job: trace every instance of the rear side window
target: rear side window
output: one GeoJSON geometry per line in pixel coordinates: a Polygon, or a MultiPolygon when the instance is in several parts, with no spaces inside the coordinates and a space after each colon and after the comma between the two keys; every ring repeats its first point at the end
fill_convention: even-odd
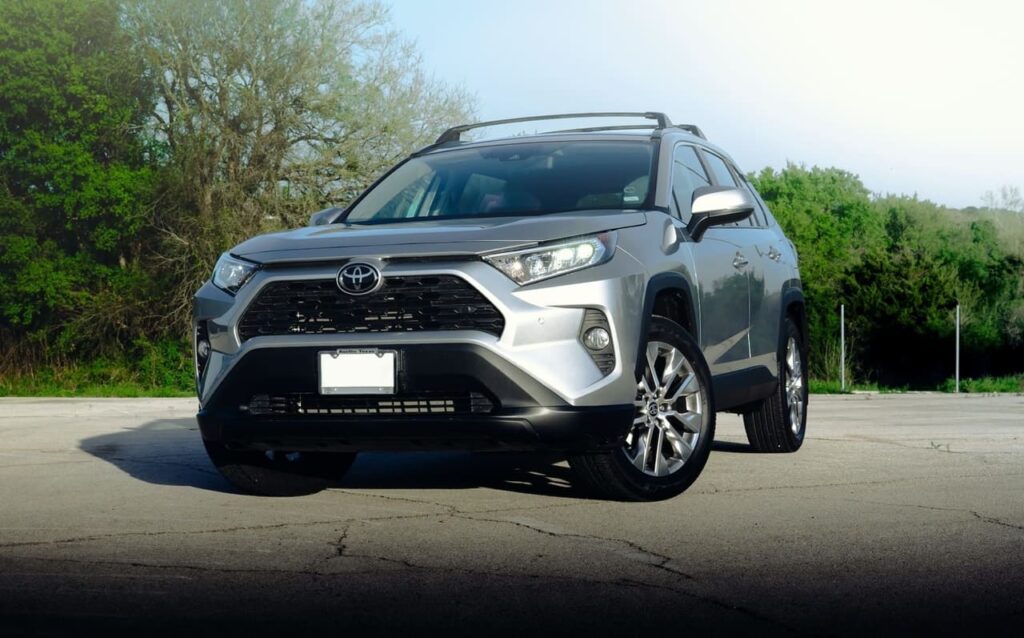
{"type": "Polygon", "coordinates": [[[710,181],[700,161],[694,148],[690,146],[680,145],[675,148],[673,155],[672,186],[672,194],[681,220],[688,223],[691,217],[691,206],[693,193],[698,187],[710,185],[710,181]]]}

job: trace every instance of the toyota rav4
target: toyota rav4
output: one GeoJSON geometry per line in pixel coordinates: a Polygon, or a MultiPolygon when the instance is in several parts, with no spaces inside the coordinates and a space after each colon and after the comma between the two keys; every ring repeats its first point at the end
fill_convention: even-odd
{"type": "Polygon", "coordinates": [[[344,209],[332,208],[314,214],[309,227],[250,238],[223,255],[195,299],[194,336],[200,426],[207,453],[221,472],[242,491],[265,495],[310,494],[339,480],[362,450],[555,451],[566,456],[582,485],[610,499],[655,500],[677,495],[693,483],[709,458],[718,411],[742,413],[751,448],[763,452],[795,452],[804,439],[807,403],[805,310],[795,251],[761,198],[727,154],[709,143],[695,125],[675,125],[662,113],[590,113],[504,120],[456,127],[394,167],[344,209]],[[478,127],[596,116],[634,118],[634,124],[595,126],[498,139],[465,141],[462,134],[478,127]]]}

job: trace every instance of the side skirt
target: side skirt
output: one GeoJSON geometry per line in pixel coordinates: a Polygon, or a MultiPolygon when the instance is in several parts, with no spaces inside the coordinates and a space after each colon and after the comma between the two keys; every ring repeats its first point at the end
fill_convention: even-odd
{"type": "Polygon", "coordinates": [[[712,381],[716,406],[716,411],[723,411],[744,412],[769,396],[777,389],[778,381],[764,365],[747,369],[713,376],[712,381]]]}

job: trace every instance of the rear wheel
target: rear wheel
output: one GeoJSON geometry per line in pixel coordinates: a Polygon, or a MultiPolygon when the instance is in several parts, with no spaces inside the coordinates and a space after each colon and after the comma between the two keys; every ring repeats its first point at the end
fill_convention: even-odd
{"type": "Polygon", "coordinates": [[[336,484],[350,468],[356,457],[356,453],[340,453],[232,450],[220,443],[203,440],[210,459],[224,477],[240,490],[249,494],[265,496],[296,496],[316,493],[336,484]]]}
{"type": "Polygon", "coordinates": [[[799,330],[791,319],[787,318],[783,327],[782,344],[778,355],[780,376],[778,388],[754,410],[744,415],[744,423],[750,444],[757,452],[794,452],[802,446],[806,428],[806,412],[808,397],[806,378],[805,346],[799,330]]]}
{"type": "Polygon", "coordinates": [[[578,454],[570,457],[570,463],[582,483],[596,493],[616,500],[645,501],[665,499],[678,495],[693,483],[706,464],[714,434],[715,417],[708,369],[698,345],[681,326],[663,317],[653,317],[647,342],[641,354],[645,360],[637,387],[634,420],[621,448],[601,453],[578,454]]]}

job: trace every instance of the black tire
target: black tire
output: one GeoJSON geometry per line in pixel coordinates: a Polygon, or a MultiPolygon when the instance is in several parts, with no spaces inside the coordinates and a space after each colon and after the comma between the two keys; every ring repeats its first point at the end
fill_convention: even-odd
{"type": "MultiPolygon", "coordinates": [[[[655,316],[651,321],[646,344],[661,343],[670,345],[682,354],[691,372],[698,387],[697,393],[679,398],[674,404],[684,401],[688,416],[693,415],[699,406],[699,422],[684,435],[693,437],[688,458],[682,459],[677,455],[675,462],[683,464],[666,476],[654,476],[637,467],[630,459],[630,439],[640,439],[639,431],[649,432],[654,429],[643,424],[637,425],[635,421],[624,445],[611,451],[570,455],[569,461],[581,486],[604,498],[626,501],[651,501],[667,499],[682,493],[696,480],[706,463],[714,436],[715,416],[710,375],[706,362],[696,341],[680,326],[667,318],[655,316]]],[[[656,448],[656,463],[678,453],[670,435],[660,432],[656,448]]],[[[638,377],[638,402],[645,395],[639,388],[643,381],[638,377]]],[[[638,406],[637,419],[644,418],[643,407],[638,406]]],[[[641,465],[648,467],[646,454],[641,465]]],[[[646,358],[646,347],[639,355],[646,358]]],[[[675,387],[688,384],[680,380],[675,387]]],[[[678,437],[678,432],[674,431],[673,436],[678,437]]]]}
{"type": "Polygon", "coordinates": [[[756,452],[773,453],[789,453],[797,451],[801,446],[805,436],[808,394],[806,371],[806,345],[802,335],[793,320],[787,316],[783,326],[778,356],[779,368],[779,381],[777,389],[755,409],[743,415],[744,423],[750,445],[756,452]],[[786,361],[790,342],[795,344],[794,352],[799,366],[799,374],[795,375],[791,364],[786,361]],[[800,403],[796,411],[790,397],[795,396],[792,384],[798,375],[800,403]]]}
{"type": "Polygon", "coordinates": [[[244,493],[262,496],[298,496],[316,493],[334,485],[344,476],[355,460],[356,453],[297,452],[293,453],[231,450],[219,442],[203,441],[210,459],[224,477],[244,493]]]}

